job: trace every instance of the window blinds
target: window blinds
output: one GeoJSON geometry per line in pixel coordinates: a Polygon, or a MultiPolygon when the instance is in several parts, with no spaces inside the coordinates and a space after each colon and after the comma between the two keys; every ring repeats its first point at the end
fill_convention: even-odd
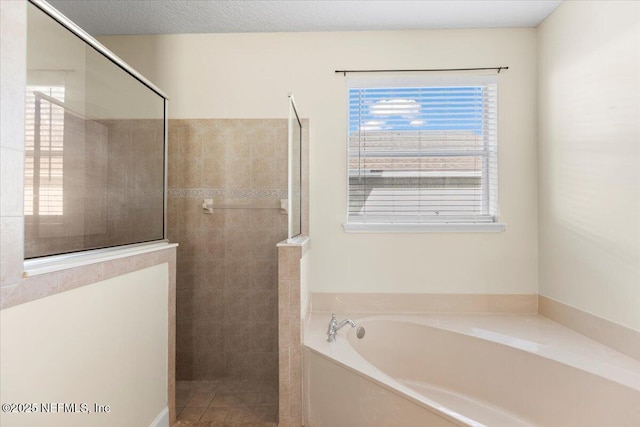
{"type": "Polygon", "coordinates": [[[28,86],[26,93],[25,134],[25,192],[24,209],[25,215],[63,215],[63,151],[64,129],[64,109],[40,96],[41,93],[63,102],[65,94],[65,86],[28,86]]]}
{"type": "Polygon", "coordinates": [[[384,80],[361,79],[350,82],[348,114],[348,223],[482,223],[495,222],[497,218],[497,83],[494,77],[482,77],[451,81],[439,81],[426,85],[411,81],[384,80]]]}

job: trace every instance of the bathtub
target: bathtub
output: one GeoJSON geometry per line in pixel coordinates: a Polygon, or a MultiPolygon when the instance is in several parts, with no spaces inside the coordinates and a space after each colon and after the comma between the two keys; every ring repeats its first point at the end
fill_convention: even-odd
{"type": "Polygon", "coordinates": [[[356,320],[366,331],[364,338],[358,340],[354,330],[347,326],[339,332],[335,343],[326,343],[326,330],[330,315],[323,313],[312,313],[305,336],[305,425],[313,427],[470,426],[557,426],[640,427],[640,361],[630,358],[536,314],[428,315],[385,315],[364,317],[356,320]]]}

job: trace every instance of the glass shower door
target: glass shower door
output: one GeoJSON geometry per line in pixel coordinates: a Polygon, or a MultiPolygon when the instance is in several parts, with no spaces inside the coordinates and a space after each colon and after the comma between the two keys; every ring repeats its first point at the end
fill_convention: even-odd
{"type": "Polygon", "coordinates": [[[293,95],[289,94],[290,105],[289,110],[289,126],[288,149],[288,238],[291,239],[301,234],[301,155],[302,133],[302,124],[298,114],[293,95]]]}

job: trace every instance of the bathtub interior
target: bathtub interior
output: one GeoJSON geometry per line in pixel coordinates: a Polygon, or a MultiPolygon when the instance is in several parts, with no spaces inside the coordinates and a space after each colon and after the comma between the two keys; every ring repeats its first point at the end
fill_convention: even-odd
{"type": "MultiPolygon", "coordinates": [[[[385,315],[360,318],[357,322],[366,329],[365,338],[357,339],[354,329],[340,333],[335,346],[324,346],[327,356],[431,408],[438,407],[466,425],[493,425],[516,426],[541,425],[583,426],[588,425],[640,425],[640,363],[537,315],[474,315],[400,316],[385,315]]],[[[322,352],[324,344],[310,342],[312,350],[322,352]]],[[[318,314],[316,323],[321,326],[326,316],[318,314]]]]}

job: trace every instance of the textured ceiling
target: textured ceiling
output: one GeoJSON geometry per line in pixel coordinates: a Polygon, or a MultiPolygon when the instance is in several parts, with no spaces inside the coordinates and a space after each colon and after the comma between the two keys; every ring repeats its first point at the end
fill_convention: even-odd
{"type": "Polygon", "coordinates": [[[389,30],[412,29],[461,28],[535,27],[560,4],[563,0],[501,0],[495,1],[473,0],[412,0],[367,0],[265,0],[261,1],[249,0],[232,1],[220,0],[48,0],[52,5],[92,35],[204,33],[257,32],[336,31],[389,30]]]}

